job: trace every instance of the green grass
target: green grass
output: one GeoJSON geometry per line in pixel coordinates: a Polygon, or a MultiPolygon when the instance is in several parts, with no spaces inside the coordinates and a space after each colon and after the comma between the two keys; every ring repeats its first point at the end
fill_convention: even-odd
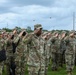
{"type": "MultiPolygon", "coordinates": [[[[47,75],[67,75],[65,64],[63,68],[59,67],[58,71],[53,71],[51,70],[51,66],[49,66],[48,70],[47,75]]],[[[73,71],[73,75],[76,75],[76,66],[73,71]]],[[[28,74],[27,70],[25,75],[28,75],[27,72],[28,74]]]]}
{"type": "MultiPolygon", "coordinates": [[[[64,66],[62,69],[61,67],[57,70],[59,71],[51,71],[51,66],[49,66],[48,70],[47,75],[67,75],[65,65],[64,66]]],[[[73,75],[76,75],[76,66],[73,71],[73,75]]],[[[28,75],[28,72],[26,68],[25,75],[28,75]]],[[[6,75],[6,71],[4,71],[3,75],[6,75]]]]}
{"type": "MultiPolygon", "coordinates": [[[[66,69],[65,66],[63,68],[59,68],[58,71],[51,71],[50,67],[49,67],[47,75],[67,75],[66,69]]],[[[73,71],[73,74],[76,75],[76,66],[73,71]]]]}

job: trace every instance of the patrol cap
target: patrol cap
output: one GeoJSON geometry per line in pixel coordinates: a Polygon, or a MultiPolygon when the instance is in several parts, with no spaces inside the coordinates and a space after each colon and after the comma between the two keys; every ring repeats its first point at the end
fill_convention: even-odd
{"type": "Polygon", "coordinates": [[[72,30],[72,31],[69,32],[69,34],[75,33],[76,32],[72,30]]]}
{"type": "Polygon", "coordinates": [[[45,35],[49,33],[47,32],[43,32],[42,36],[43,35],[45,35]]]}
{"type": "Polygon", "coordinates": [[[34,24],[34,29],[42,29],[42,25],[40,24],[36,24],[35,26],[34,24]]]}
{"type": "Polygon", "coordinates": [[[54,35],[58,33],[59,35],[59,32],[57,31],[55,31],[51,34],[54,35]]]}
{"type": "Polygon", "coordinates": [[[66,35],[66,31],[62,31],[61,34],[65,33],[66,35]]]}

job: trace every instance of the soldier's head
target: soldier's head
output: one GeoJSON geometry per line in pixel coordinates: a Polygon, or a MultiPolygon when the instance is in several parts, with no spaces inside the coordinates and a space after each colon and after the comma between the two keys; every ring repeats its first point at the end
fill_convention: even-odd
{"type": "MultiPolygon", "coordinates": [[[[8,32],[8,36],[11,40],[12,33],[13,32],[8,32]]],[[[13,37],[12,36],[12,38],[13,38],[13,37]]]]}
{"type": "Polygon", "coordinates": [[[61,33],[61,37],[64,38],[66,35],[67,34],[66,31],[62,31],[61,33]]]}
{"type": "Polygon", "coordinates": [[[56,31],[53,33],[53,36],[58,37],[59,33],[60,32],[56,31]]]}
{"type": "Polygon", "coordinates": [[[53,33],[49,32],[47,34],[48,39],[51,38],[52,34],[53,33]]]}
{"type": "Polygon", "coordinates": [[[43,38],[46,39],[48,38],[47,34],[49,33],[47,32],[43,32],[42,35],[43,38]]]}
{"type": "Polygon", "coordinates": [[[40,36],[42,32],[42,25],[41,24],[38,24],[34,25],[34,30],[36,35],[40,36]]]}
{"type": "Polygon", "coordinates": [[[70,31],[69,34],[69,36],[73,37],[74,35],[74,31],[70,31]]]}

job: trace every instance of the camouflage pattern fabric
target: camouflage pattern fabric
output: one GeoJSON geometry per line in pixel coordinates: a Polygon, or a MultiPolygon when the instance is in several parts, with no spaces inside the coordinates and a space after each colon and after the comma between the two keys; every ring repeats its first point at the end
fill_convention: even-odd
{"type": "Polygon", "coordinates": [[[24,40],[25,44],[27,41],[27,44],[30,44],[28,46],[30,47],[28,47],[30,51],[29,50],[29,55],[27,64],[29,65],[28,68],[29,74],[34,75],[41,75],[45,74],[45,60],[44,47],[44,42],[42,38],[41,37],[37,37],[37,36],[33,34],[31,38],[28,38],[24,40]]]}
{"type": "MultiPolygon", "coordinates": [[[[1,50],[5,49],[6,51],[6,43],[4,39],[0,37],[0,50],[1,50]]],[[[0,75],[2,75],[2,71],[4,63],[4,61],[3,61],[1,62],[0,63],[0,75]]]]}
{"type": "Polygon", "coordinates": [[[72,71],[74,67],[75,63],[74,65],[75,59],[75,47],[76,43],[75,38],[70,37],[68,36],[66,40],[66,49],[65,54],[66,66],[67,71],[72,71]]]}
{"type": "Polygon", "coordinates": [[[57,70],[59,65],[59,61],[60,49],[60,40],[59,39],[54,37],[54,38],[51,39],[52,44],[51,45],[51,53],[52,65],[52,70],[57,70]]]}
{"type": "Polygon", "coordinates": [[[25,46],[23,42],[22,43],[22,38],[20,38],[20,41],[16,49],[15,56],[15,65],[16,63],[15,75],[24,75],[25,71],[25,46]]]}

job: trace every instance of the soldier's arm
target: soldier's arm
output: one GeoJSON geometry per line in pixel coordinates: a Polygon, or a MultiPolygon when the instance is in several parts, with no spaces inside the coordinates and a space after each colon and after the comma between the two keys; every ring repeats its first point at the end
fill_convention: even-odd
{"type": "Polygon", "coordinates": [[[26,44],[30,43],[32,39],[33,34],[29,34],[24,38],[23,42],[26,44]]]}
{"type": "Polygon", "coordinates": [[[66,45],[68,45],[70,41],[69,40],[69,36],[66,36],[64,39],[66,45]]]}
{"type": "Polygon", "coordinates": [[[16,45],[19,43],[22,38],[23,37],[25,36],[22,36],[24,32],[23,30],[13,41],[16,45]]]}

